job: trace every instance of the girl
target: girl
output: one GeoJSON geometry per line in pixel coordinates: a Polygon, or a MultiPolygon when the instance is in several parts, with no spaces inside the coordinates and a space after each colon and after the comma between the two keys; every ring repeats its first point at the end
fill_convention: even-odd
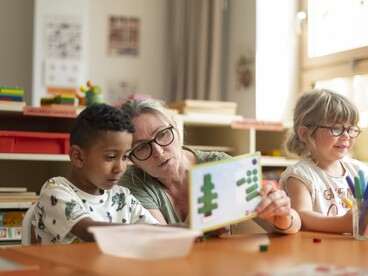
{"type": "Polygon", "coordinates": [[[346,176],[352,177],[357,176],[359,170],[364,170],[367,176],[367,168],[362,162],[349,158],[349,152],[361,131],[357,124],[359,120],[359,112],[356,106],[345,97],[329,90],[322,89],[309,91],[301,96],[297,102],[294,112],[294,125],[285,144],[286,151],[299,157],[300,161],[286,169],[281,176],[280,185],[284,189],[291,199],[291,207],[298,211],[302,221],[302,229],[306,230],[341,233],[346,232],[352,232],[352,215],[347,205],[342,202],[344,198],[354,198],[348,187],[346,176]]]}

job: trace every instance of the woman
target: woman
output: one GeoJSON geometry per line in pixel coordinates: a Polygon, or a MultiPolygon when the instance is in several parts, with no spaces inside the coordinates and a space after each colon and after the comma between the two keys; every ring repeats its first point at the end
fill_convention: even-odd
{"type": "MultiPolygon", "coordinates": [[[[129,157],[133,164],[127,170],[121,179],[120,184],[130,189],[132,193],[153,216],[162,224],[187,222],[189,213],[188,198],[189,176],[188,171],[194,165],[229,158],[227,154],[219,152],[204,152],[181,146],[179,135],[175,122],[167,112],[163,102],[154,99],[127,100],[121,107],[130,117],[136,130],[133,135],[132,150],[129,157]]],[[[271,184],[266,184],[261,191],[262,199],[256,210],[259,218],[264,219],[259,224],[268,231],[274,231],[288,234],[298,232],[301,226],[299,215],[290,206],[290,200],[283,191],[278,190],[271,184]]]]}

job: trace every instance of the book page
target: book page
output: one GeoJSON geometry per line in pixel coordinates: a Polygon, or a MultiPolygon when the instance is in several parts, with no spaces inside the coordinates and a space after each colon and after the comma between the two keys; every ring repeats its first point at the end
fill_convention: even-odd
{"type": "Polygon", "coordinates": [[[207,231],[252,218],[256,216],[255,210],[261,199],[259,194],[261,187],[261,180],[262,175],[260,161],[260,152],[239,156],[229,159],[202,164],[193,166],[190,171],[190,225],[192,229],[207,231]]]}

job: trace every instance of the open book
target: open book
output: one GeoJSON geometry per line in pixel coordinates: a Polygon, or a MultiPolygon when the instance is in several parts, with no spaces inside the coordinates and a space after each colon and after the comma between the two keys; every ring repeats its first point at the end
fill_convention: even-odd
{"type": "Polygon", "coordinates": [[[243,155],[224,160],[197,165],[192,167],[190,171],[190,227],[197,230],[208,231],[255,217],[256,215],[255,209],[261,200],[259,193],[261,188],[262,172],[260,161],[260,152],[252,154],[243,155]]]}

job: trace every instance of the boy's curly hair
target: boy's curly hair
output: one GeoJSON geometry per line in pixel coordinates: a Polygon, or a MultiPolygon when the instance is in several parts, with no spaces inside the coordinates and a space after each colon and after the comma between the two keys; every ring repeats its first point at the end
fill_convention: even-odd
{"type": "Polygon", "coordinates": [[[131,121],[127,115],[123,110],[104,103],[97,103],[86,107],[78,116],[70,132],[70,146],[77,145],[83,148],[88,148],[99,138],[108,131],[112,131],[121,132],[126,131],[133,134],[135,130],[131,121]]]}

